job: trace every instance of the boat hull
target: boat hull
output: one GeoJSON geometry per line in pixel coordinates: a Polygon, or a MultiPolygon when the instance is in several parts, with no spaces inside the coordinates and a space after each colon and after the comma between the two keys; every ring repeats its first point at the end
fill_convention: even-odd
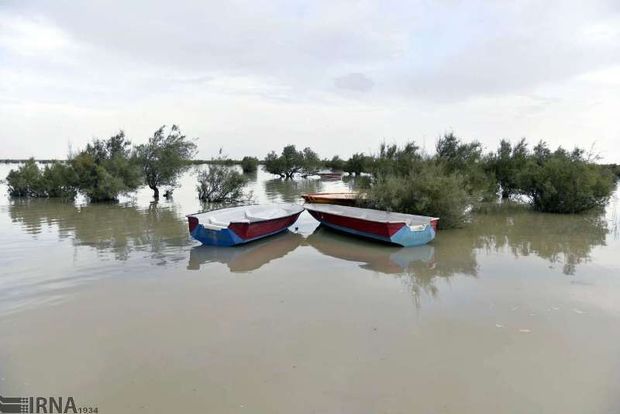
{"type": "Polygon", "coordinates": [[[247,243],[277,234],[286,230],[290,226],[295,223],[301,212],[298,212],[291,215],[274,219],[248,223],[234,222],[229,224],[227,228],[216,230],[207,228],[200,224],[196,218],[189,216],[189,228],[191,236],[205,245],[220,246],[233,246],[247,243]]]}
{"type": "Polygon", "coordinates": [[[422,230],[413,230],[404,223],[398,223],[380,222],[352,217],[344,216],[306,209],[310,214],[322,224],[329,228],[352,235],[407,247],[418,246],[426,244],[433,240],[436,234],[435,230],[432,225],[428,225],[422,230]]]}

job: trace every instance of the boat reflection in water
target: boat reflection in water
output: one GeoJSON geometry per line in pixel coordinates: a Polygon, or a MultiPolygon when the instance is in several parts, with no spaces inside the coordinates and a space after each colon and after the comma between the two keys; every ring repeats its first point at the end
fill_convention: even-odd
{"type": "Polygon", "coordinates": [[[284,257],[303,243],[304,239],[302,235],[287,230],[286,232],[247,244],[233,247],[202,246],[196,246],[191,249],[187,270],[199,270],[203,264],[218,263],[226,264],[231,272],[249,272],[255,270],[272,261],[284,257]]]}
{"type": "Polygon", "coordinates": [[[340,234],[321,225],[307,238],[307,243],[319,252],[324,255],[349,261],[359,262],[361,268],[387,274],[399,274],[412,267],[413,263],[419,262],[428,267],[434,267],[434,248],[431,244],[412,248],[406,248],[384,244],[379,244],[375,242],[340,234]]]}
{"type": "Polygon", "coordinates": [[[415,305],[420,307],[420,294],[424,292],[432,297],[437,296],[438,289],[434,283],[437,278],[451,276],[455,272],[446,272],[437,262],[436,248],[432,244],[414,247],[403,247],[380,244],[375,242],[348,236],[331,230],[324,226],[319,226],[307,239],[308,244],[324,255],[352,262],[358,262],[360,268],[371,271],[399,278],[411,293],[415,305]]]}

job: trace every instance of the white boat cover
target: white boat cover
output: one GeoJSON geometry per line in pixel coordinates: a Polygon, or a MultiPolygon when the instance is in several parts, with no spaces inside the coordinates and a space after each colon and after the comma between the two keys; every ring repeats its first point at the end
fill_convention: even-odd
{"type": "Polygon", "coordinates": [[[228,227],[231,222],[251,223],[281,218],[302,212],[305,208],[300,205],[289,203],[281,203],[279,204],[270,204],[241,206],[209,211],[202,213],[192,214],[189,216],[197,218],[200,224],[207,228],[217,230],[228,227]]]}
{"type": "Polygon", "coordinates": [[[321,212],[340,216],[356,218],[371,221],[385,223],[404,223],[409,226],[428,225],[432,220],[437,218],[427,216],[415,215],[378,210],[361,208],[329,204],[319,204],[307,203],[303,205],[307,210],[321,212]]]}

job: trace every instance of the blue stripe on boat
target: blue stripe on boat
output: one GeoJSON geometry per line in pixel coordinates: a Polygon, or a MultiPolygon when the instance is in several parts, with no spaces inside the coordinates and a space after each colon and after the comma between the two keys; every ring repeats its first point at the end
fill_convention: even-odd
{"type": "Polygon", "coordinates": [[[412,231],[409,227],[405,225],[390,238],[378,236],[378,235],[340,226],[323,221],[322,224],[333,229],[346,233],[373,239],[389,243],[397,244],[406,247],[420,246],[426,244],[435,238],[435,231],[431,225],[427,225],[424,231],[412,231]]]}
{"type": "Polygon", "coordinates": [[[191,236],[205,245],[224,246],[232,246],[247,243],[264,237],[268,237],[282,232],[288,229],[288,227],[253,238],[244,239],[239,236],[233,231],[227,228],[219,230],[206,229],[203,225],[199,224],[191,231],[191,236]]]}

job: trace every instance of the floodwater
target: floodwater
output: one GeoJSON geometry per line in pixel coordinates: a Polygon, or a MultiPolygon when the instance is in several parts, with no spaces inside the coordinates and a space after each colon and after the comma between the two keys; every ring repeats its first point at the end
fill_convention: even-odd
{"type": "MultiPolygon", "coordinates": [[[[72,396],[78,406],[98,407],[100,413],[513,413],[620,413],[620,243],[617,195],[602,215],[562,216],[532,213],[517,207],[494,208],[476,216],[468,228],[440,232],[433,243],[419,248],[397,248],[351,238],[323,229],[305,212],[290,232],[238,248],[205,248],[189,238],[184,215],[202,209],[194,194],[194,175],[186,174],[173,200],[151,204],[147,190],[116,204],[70,204],[49,200],[9,201],[2,186],[0,201],[0,396],[72,396]]],[[[349,188],[350,183],[309,180],[282,182],[259,171],[249,185],[256,201],[298,201],[300,192],[349,188]]],[[[10,167],[1,166],[2,178],[10,167]]]]}

